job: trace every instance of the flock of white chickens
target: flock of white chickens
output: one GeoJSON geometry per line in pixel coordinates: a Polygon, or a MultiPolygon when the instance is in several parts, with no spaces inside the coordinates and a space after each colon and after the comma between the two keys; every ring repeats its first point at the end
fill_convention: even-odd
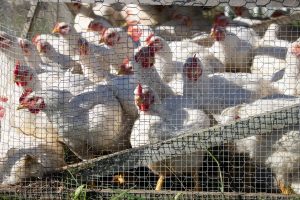
{"type": "MultiPolygon", "coordinates": [[[[36,35],[31,41],[0,32],[0,59],[1,63],[0,96],[1,139],[0,158],[0,183],[5,184],[15,184],[28,177],[41,177],[45,174],[65,165],[63,143],[78,157],[83,160],[133,147],[137,147],[175,137],[185,130],[191,129],[200,130],[212,126],[214,121],[221,125],[283,107],[300,103],[298,81],[300,69],[300,41],[290,42],[278,39],[278,25],[272,24],[261,38],[253,29],[240,26],[231,26],[230,20],[222,14],[216,16],[210,35],[213,40],[212,45],[204,46],[200,45],[195,38],[172,41],[168,41],[168,36],[161,34],[161,29],[152,28],[146,22],[152,19],[150,9],[142,11],[142,6],[128,5],[123,9],[127,25],[123,27],[114,27],[114,15],[108,15],[108,20],[95,11],[92,18],[90,14],[94,8],[90,5],[74,3],[77,12],[74,25],[64,22],[58,22],[54,27],[52,33],[36,35]],[[142,13],[145,18],[138,14],[142,13]]],[[[273,170],[282,193],[300,192],[300,142],[299,129],[288,131],[275,131],[271,134],[254,136],[234,141],[234,151],[245,153],[256,163],[268,166],[273,170]]],[[[190,155],[180,156],[158,163],[152,163],[148,167],[160,176],[155,189],[160,190],[166,175],[187,173],[193,175],[195,182],[195,190],[201,190],[199,184],[198,169],[202,164],[205,151],[200,151],[190,155]]],[[[167,25],[173,27],[175,36],[179,30],[185,32],[198,23],[178,10],[167,25]]],[[[101,10],[101,14],[111,12],[112,7],[106,6],[107,10],[101,10]]]]}

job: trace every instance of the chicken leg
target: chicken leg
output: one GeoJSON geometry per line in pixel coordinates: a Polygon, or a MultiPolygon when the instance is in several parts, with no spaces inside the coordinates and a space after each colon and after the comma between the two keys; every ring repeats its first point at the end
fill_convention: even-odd
{"type": "Polygon", "coordinates": [[[285,185],[283,181],[279,180],[277,180],[277,184],[282,194],[288,195],[295,194],[295,193],[291,187],[290,185],[285,185]]]}
{"type": "Polygon", "coordinates": [[[161,175],[159,175],[159,178],[157,182],[155,190],[158,191],[160,191],[162,187],[164,182],[165,176],[161,175]]]}
{"type": "Polygon", "coordinates": [[[120,173],[114,176],[113,177],[113,182],[118,183],[116,184],[121,185],[125,184],[126,180],[125,182],[125,174],[124,173],[120,173]]]}
{"type": "Polygon", "coordinates": [[[199,174],[198,173],[194,173],[196,174],[193,174],[194,186],[194,190],[199,192],[200,191],[201,191],[200,183],[199,180],[200,182],[199,178],[199,174]]]}

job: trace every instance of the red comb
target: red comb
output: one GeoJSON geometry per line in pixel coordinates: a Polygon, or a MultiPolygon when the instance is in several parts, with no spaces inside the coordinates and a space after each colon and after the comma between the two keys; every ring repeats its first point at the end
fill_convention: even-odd
{"type": "MultiPolygon", "coordinates": [[[[14,77],[15,76],[19,73],[20,63],[19,61],[16,61],[15,67],[13,73],[14,73],[14,77]]],[[[17,84],[18,86],[18,83],[17,84]]]]}
{"type": "Polygon", "coordinates": [[[154,37],[154,33],[152,33],[145,39],[147,40],[145,40],[147,44],[149,44],[152,37],[154,37]]]}
{"type": "Polygon", "coordinates": [[[137,91],[138,95],[141,95],[142,93],[142,89],[143,89],[140,83],[138,85],[137,91]]]}
{"type": "Polygon", "coordinates": [[[128,64],[129,62],[129,60],[127,56],[125,59],[124,57],[122,64],[128,64]]]}
{"type": "Polygon", "coordinates": [[[33,89],[32,91],[32,88],[26,88],[20,97],[19,100],[20,104],[23,100],[24,101],[25,98],[31,93],[32,93],[33,89]]]}
{"type": "Polygon", "coordinates": [[[20,65],[21,65],[19,60],[17,60],[15,65],[14,74],[17,74],[20,67],[20,65]]]}
{"type": "Polygon", "coordinates": [[[5,114],[5,108],[1,106],[0,107],[0,120],[2,120],[5,114]]]}
{"type": "Polygon", "coordinates": [[[0,102],[7,102],[8,100],[8,98],[4,96],[0,96],[0,102]]]}

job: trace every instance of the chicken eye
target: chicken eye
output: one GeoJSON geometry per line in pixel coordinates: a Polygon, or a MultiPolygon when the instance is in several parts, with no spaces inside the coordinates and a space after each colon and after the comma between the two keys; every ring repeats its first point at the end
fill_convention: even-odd
{"type": "Polygon", "coordinates": [[[44,46],[44,50],[45,49],[49,50],[50,48],[51,47],[47,44],[45,44],[44,46]]]}
{"type": "Polygon", "coordinates": [[[64,29],[68,27],[68,25],[65,25],[60,28],[63,29],[64,29]]]}
{"type": "Polygon", "coordinates": [[[115,37],[116,34],[114,33],[110,33],[107,37],[107,38],[111,38],[115,37]]]}
{"type": "Polygon", "coordinates": [[[241,119],[240,116],[237,115],[237,117],[236,115],[234,119],[237,120],[241,119]]]}
{"type": "Polygon", "coordinates": [[[158,39],[155,39],[154,42],[156,44],[160,44],[162,42],[158,39]]]}
{"type": "Polygon", "coordinates": [[[23,48],[24,47],[25,48],[29,48],[30,47],[29,44],[24,44],[23,48]]]}

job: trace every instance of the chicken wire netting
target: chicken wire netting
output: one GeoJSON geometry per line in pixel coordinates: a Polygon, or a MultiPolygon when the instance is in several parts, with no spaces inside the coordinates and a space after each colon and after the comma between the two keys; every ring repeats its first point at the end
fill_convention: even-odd
{"type": "Polygon", "coordinates": [[[163,198],[176,199],[215,198],[219,199],[286,198],[296,198],[300,191],[300,174],[299,96],[298,85],[300,45],[299,40],[298,19],[300,15],[295,2],[283,3],[273,2],[245,4],[220,5],[216,2],[199,3],[195,2],[178,2],[172,5],[167,2],[154,1],[149,4],[104,3],[56,2],[30,2],[1,0],[0,17],[0,119],[1,124],[0,167],[0,197],[66,199],[159,199],[163,198]]]}

